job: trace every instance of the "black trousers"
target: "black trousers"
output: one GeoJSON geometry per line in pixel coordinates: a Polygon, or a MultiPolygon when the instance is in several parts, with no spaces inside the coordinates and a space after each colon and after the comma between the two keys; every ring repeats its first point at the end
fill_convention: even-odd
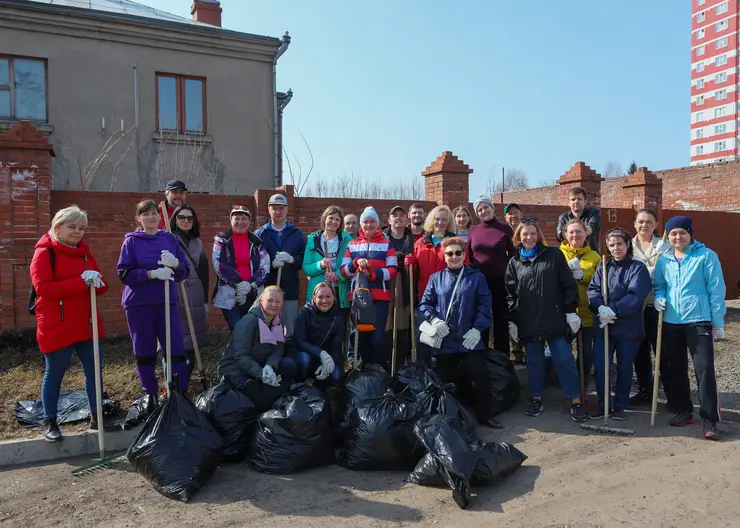
{"type": "MultiPolygon", "coordinates": [[[[658,313],[653,306],[646,306],[644,312],[644,321],[646,336],[640,346],[635,362],[634,367],[639,389],[641,391],[645,391],[652,395],[653,385],[653,366],[651,350],[653,354],[657,351],[658,313]]],[[[670,402],[669,394],[670,390],[664,381],[667,375],[665,356],[662,356],[660,377],[663,381],[663,387],[667,397],[670,402]]],[[[665,346],[663,345],[663,355],[665,352],[665,346]]]]}
{"type": "Polygon", "coordinates": [[[688,374],[688,363],[687,348],[693,360],[699,394],[700,414],[702,419],[714,422],[720,421],[719,399],[717,391],[714,364],[714,352],[711,322],[687,324],[672,324],[664,322],[663,327],[662,361],[666,359],[666,376],[664,383],[669,389],[669,404],[678,411],[693,412],[694,408],[691,398],[688,374]]]}
{"type": "MultiPolygon", "coordinates": [[[[504,278],[494,279],[487,281],[492,297],[493,335],[493,348],[508,355],[510,352],[510,347],[508,327],[508,306],[506,298],[506,294],[504,278]]],[[[482,332],[482,341],[486,346],[490,346],[490,329],[482,332]]]]}
{"type": "Polygon", "coordinates": [[[491,407],[489,403],[490,393],[486,362],[486,349],[462,353],[439,355],[434,358],[437,369],[444,383],[454,383],[457,389],[454,395],[461,401],[473,407],[477,419],[482,423],[489,418],[491,407]]]}

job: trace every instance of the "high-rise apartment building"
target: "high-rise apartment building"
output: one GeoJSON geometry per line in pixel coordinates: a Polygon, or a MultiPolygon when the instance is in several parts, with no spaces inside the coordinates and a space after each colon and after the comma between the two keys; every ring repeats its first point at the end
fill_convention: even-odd
{"type": "Polygon", "coordinates": [[[729,160],[738,158],[740,143],[738,84],[738,46],[740,6],[740,0],[692,0],[691,81],[691,144],[690,165],[697,165],[729,160]]]}

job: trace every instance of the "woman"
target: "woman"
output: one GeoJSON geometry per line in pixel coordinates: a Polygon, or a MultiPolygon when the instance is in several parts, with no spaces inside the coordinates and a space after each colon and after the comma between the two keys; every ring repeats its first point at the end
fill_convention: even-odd
{"type": "Polygon", "coordinates": [[[150,401],[156,403],[158,387],[155,369],[158,341],[163,347],[166,342],[165,309],[170,311],[170,334],[172,365],[172,372],[178,376],[180,392],[186,393],[189,382],[189,378],[184,351],[182,327],[178,315],[178,291],[173,283],[169,289],[169,299],[164,299],[164,281],[182,282],[190,275],[190,265],[176,237],[166,231],[157,229],[160,219],[157,204],[151,200],[145,200],[136,205],[135,216],[137,231],[126,234],[121,250],[117,268],[118,275],[124,285],[122,301],[132,341],[138,376],[144,392],[150,395],[150,401]]]}
{"type": "MultiPolygon", "coordinates": [[[[193,207],[187,204],[182,204],[174,210],[173,215],[170,219],[170,229],[177,239],[189,261],[190,267],[189,274],[184,282],[187,299],[198,346],[202,347],[211,343],[207,320],[207,302],[209,287],[209,270],[208,259],[204,251],[202,242],[200,238],[200,227],[197,215],[193,207]]],[[[186,356],[189,376],[192,374],[195,364],[194,346],[187,319],[185,310],[182,305],[178,311],[184,338],[184,348],[186,356]]],[[[180,305],[185,301],[180,298],[180,305]]]]}
{"type": "Polygon", "coordinates": [[[617,358],[617,377],[614,389],[615,393],[611,415],[614,420],[626,420],[624,410],[628,408],[633,366],[640,344],[645,336],[642,309],[651,288],[650,276],[644,264],[632,258],[633,251],[629,234],[621,229],[615,229],[608,234],[605,241],[612,258],[607,265],[607,274],[608,298],[606,303],[602,293],[603,277],[603,266],[598,267],[588,288],[588,298],[590,309],[598,314],[601,329],[608,325],[609,345],[609,358],[607,364],[605,356],[604,332],[597,332],[595,338],[594,356],[596,383],[599,410],[591,414],[592,418],[603,418],[606,407],[604,396],[604,386],[605,368],[611,368],[615,351],[617,358]]]}
{"type": "Polygon", "coordinates": [[[364,273],[367,278],[368,286],[374,305],[375,312],[374,331],[361,333],[359,337],[359,353],[366,364],[375,363],[387,369],[390,361],[390,350],[383,346],[391,293],[388,284],[397,275],[398,267],[396,254],[388,239],[384,237],[379,228],[379,217],[373,207],[366,207],[361,216],[360,221],[361,228],[357,238],[349,243],[345,252],[341,272],[347,279],[353,279],[350,290],[350,303],[358,284],[357,277],[358,273],[364,273]]]}
{"type": "Polygon", "coordinates": [[[687,347],[692,357],[696,375],[704,437],[711,440],[719,439],[717,423],[720,419],[714,364],[714,353],[713,340],[724,339],[725,283],[720,263],[716,253],[693,238],[693,225],[690,218],[679,216],[670,219],[666,224],[666,230],[671,248],[658,258],[654,274],[655,310],[664,311],[663,338],[662,350],[667,366],[664,383],[667,387],[668,405],[678,413],[670,420],[670,425],[681,426],[693,423],[693,411],[688,378],[687,347]]]}
{"type": "Polygon", "coordinates": [[[565,240],[561,244],[560,249],[565,257],[572,274],[578,285],[579,303],[577,314],[581,320],[581,340],[584,370],[584,386],[585,386],[593,368],[593,348],[595,333],[593,312],[590,311],[587,290],[590,282],[601,262],[601,258],[597,252],[593,251],[587,243],[586,226],[580,219],[571,219],[564,227],[565,240]]]}
{"type": "Polygon", "coordinates": [[[487,345],[482,339],[482,334],[491,324],[491,295],[483,275],[478,271],[464,264],[464,243],[459,237],[445,238],[441,243],[447,269],[432,274],[419,305],[419,320],[422,324],[422,332],[432,338],[437,336],[442,338],[439,348],[432,348],[437,365],[445,381],[454,382],[473,407],[479,422],[490,427],[501,428],[499,422],[490,418],[490,387],[486,364],[487,345]]]}
{"type": "MultiPolygon", "coordinates": [[[[40,238],[36,245],[30,268],[31,281],[36,295],[35,313],[37,325],[37,341],[45,361],[45,371],[41,387],[41,398],[44,410],[43,435],[48,442],[60,442],[63,438],[57,422],[57,410],[62,381],[70,362],[73,352],[76,352],[85,373],[84,383],[91,414],[90,428],[97,430],[94,354],[91,325],[90,285],[94,285],[98,296],[109,290],[88,245],[83,239],[88,222],[87,213],[75,205],[57,211],[52,221],[50,230],[40,238]]],[[[97,312],[99,339],[103,337],[102,320],[97,312]]],[[[99,340],[101,361],[103,345],[99,340]]]]}
{"type": "Polygon", "coordinates": [[[262,246],[262,242],[254,233],[250,232],[251,214],[244,205],[234,205],[229,216],[231,228],[215,236],[212,254],[212,263],[217,276],[217,281],[212,300],[213,306],[221,309],[230,330],[233,331],[240,319],[249,312],[254,300],[266,283],[270,268],[269,252],[262,246]]]}
{"type": "MultiPolygon", "coordinates": [[[[508,317],[506,299],[505,277],[509,260],[516,252],[512,242],[513,231],[510,226],[497,220],[492,200],[488,197],[483,196],[474,201],[474,211],[482,222],[470,228],[466,245],[466,253],[472,266],[482,272],[492,293],[493,305],[493,320],[494,348],[508,355],[509,351],[508,317]]],[[[485,331],[484,340],[488,343],[489,332],[485,331]]]]}
{"type": "Polygon", "coordinates": [[[283,292],[275,285],[266,287],[248,312],[237,324],[233,330],[228,344],[218,368],[219,375],[228,379],[236,386],[241,386],[257,406],[261,408],[268,406],[284,391],[288,389],[297,372],[296,363],[288,357],[284,357],[285,346],[284,329],[281,319],[281,313],[283,301],[283,292]],[[248,383],[251,379],[258,383],[248,383]]]}
{"type": "Polygon", "coordinates": [[[472,224],[472,218],[468,209],[462,205],[454,209],[453,214],[455,221],[456,230],[455,231],[457,237],[461,239],[464,243],[466,242],[469,230],[472,224]]]}
{"type": "MultiPolygon", "coordinates": [[[[641,343],[635,361],[634,367],[639,389],[637,394],[630,399],[631,406],[651,403],[653,390],[653,371],[651,355],[651,347],[654,352],[657,348],[658,314],[654,307],[652,290],[647,299],[643,317],[646,336],[641,343]]],[[[655,234],[657,223],[657,216],[655,212],[649,209],[643,209],[638,212],[635,221],[635,227],[637,234],[632,240],[633,252],[633,258],[643,263],[647,268],[652,281],[658,258],[669,248],[668,244],[655,234]]],[[[661,362],[661,378],[665,379],[665,362],[661,362]]],[[[664,391],[668,390],[664,383],[664,391]]]]}
{"type": "Polygon", "coordinates": [[[326,281],[317,285],[313,292],[312,298],[298,313],[293,334],[289,340],[289,348],[293,351],[291,357],[298,366],[297,380],[302,380],[315,377],[319,386],[333,386],[339,381],[341,374],[340,370],[342,342],[345,332],[344,319],[337,305],[334,290],[326,281]]]}
{"type": "Polygon", "coordinates": [[[514,341],[519,341],[524,345],[527,357],[527,369],[532,400],[526,411],[527,416],[539,416],[544,408],[542,400],[545,376],[545,340],[549,345],[553,362],[565,395],[571,402],[570,414],[573,421],[582,422],[588,420],[581,401],[578,374],[570,344],[565,337],[569,328],[574,334],[580,329],[581,321],[576,313],[579,301],[577,284],[562,253],[558,248],[545,246],[543,235],[537,223],[530,219],[522,219],[513,237],[513,244],[519,249],[509,263],[506,272],[506,286],[508,306],[510,314],[509,333],[514,341]]]}
{"type": "Polygon", "coordinates": [[[344,255],[352,237],[343,231],[343,210],[337,206],[328,206],[322,214],[320,221],[322,228],[312,233],[308,236],[302,268],[309,279],[306,297],[312,297],[318,284],[327,282],[338,293],[339,305],[346,320],[350,309],[349,294],[349,281],[339,273],[344,255]]]}

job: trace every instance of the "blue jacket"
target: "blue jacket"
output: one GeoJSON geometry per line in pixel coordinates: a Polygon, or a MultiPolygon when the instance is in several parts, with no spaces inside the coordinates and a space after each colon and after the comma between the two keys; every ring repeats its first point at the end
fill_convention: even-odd
{"type": "MultiPolygon", "coordinates": [[[[453,303],[447,323],[451,332],[443,339],[440,350],[435,351],[436,355],[466,353],[470,351],[462,346],[463,336],[472,328],[476,328],[482,333],[492,325],[492,297],[484,276],[481,272],[465,264],[454,300],[450,300],[458,275],[448,269],[434,273],[430,278],[419,305],[418,322],[430,321],[436,317],[445,320],[449,303],[453,303]]],[[[487,348],[487,344],[481,339],[473,350],[481,350],[487,348]]]]}
{"type": "MultiPolygon", "coordinates": [[[[617,314],[617,320],[609,326],[609,334],[612,339],[627,341],[642,341],[645,336],[643,310],[647,297],[651,290],[651,281],[647,267],[641,262],[631,258],[617,262],[612,259],[607,263],[608,285],[608,306],[617,314]]],[[[605,305],[602,292],[603,267],[599,266],[588,287],[587,292],[590,309],[597,314],[599,306],[605,305]]]]}
{"type": "MultiPolygon", "coordinates": [[[[282,231],[276,231],[272,226],[271,222],[268,223],[256,230],[255,234],[262,240],[263,246],[269,253],[271,263],[277,252],[282,251],[286,252],[292,256],[294,260],[291,264],[286,263],[283,267],[280,286],[284,293],[285,300],[297,300],[299,295],[299,273],[301,269],[306,245],[306,237],[300,229],[288,222],[282,231]]],[[[267,285],[275,285],[277,281],[278,269],[271,266],[268,278],[267,285]]]]}
{"type": "Polygon", "coordinates": [[[713,327],[722,328],[724,324],[723,318],[726,312],[725,296],[726,288],[720,263],[717,254],[695,239],[686,249],[686,253],[681,263],[676,260],[673,247],[658,258],[654,273],[654,293],[656,299],[664,298],[668,301],[663,321],[673,324],[684,324],[700,322],[711,322],[713,327]]]}

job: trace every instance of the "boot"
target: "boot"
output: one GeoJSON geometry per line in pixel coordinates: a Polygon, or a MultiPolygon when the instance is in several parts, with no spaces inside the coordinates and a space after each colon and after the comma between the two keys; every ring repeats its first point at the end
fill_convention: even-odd
{"type": "Polygon", "coordinates": [[[52,418],[44,420],[42,430],[45,440],[49,442],[59,442],[63,440],[63,436],[58,426],[56,418],[52,418]]]}
{"type": "MultiPolygon", "coordinates": [[[[106,420],[104,416],[103,429],[106,432],[112,432],[119,431],[121,428],[120,422],[119,424],[117,420],[106,420]]],[[[96,431],[98,430],[98,426],[97,415],[93,414],[90,421],[89,425],[89,429],[96,431]]]]}

